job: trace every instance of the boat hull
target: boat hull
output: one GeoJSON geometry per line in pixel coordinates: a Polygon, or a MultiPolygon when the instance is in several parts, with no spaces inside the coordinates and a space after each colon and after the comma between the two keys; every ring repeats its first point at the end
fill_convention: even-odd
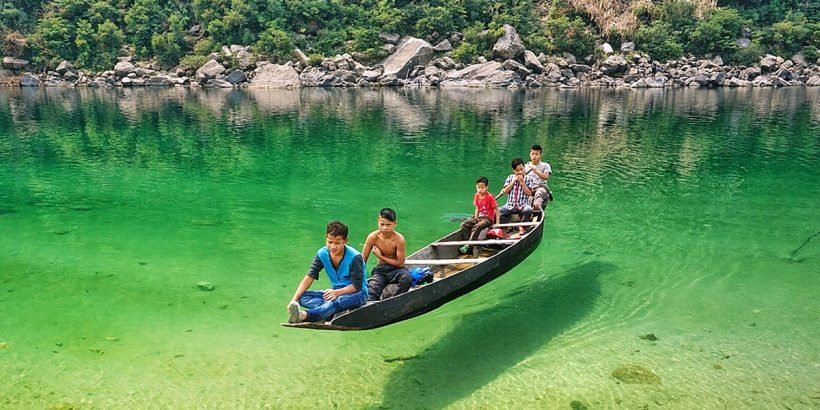
{"type": "MultiPolygon", "coordinates": [[[[459,297],[476,289],[506,273],[530,255],[538,246],[542,238],[544,223],[543,219],[515,244],[508,246],[486,260],[450,276],[437,280],[430,284],[415,288],[408,292],[379,302],[369,304],[337,316],[327,323],[300,323],[283,325],[291,327],[332,330],[363,330],[377,328],[414,317],[431,311],[459,297]]],[[[413,260],[431,259],[452,257],[457,248],[441,249],[431,244],[409,256],[406,260],[407,264],[412,266],[413,260]]],[[[460,231],[455,231],[436,242],[454,241],[460,239],[460,231]]]]}

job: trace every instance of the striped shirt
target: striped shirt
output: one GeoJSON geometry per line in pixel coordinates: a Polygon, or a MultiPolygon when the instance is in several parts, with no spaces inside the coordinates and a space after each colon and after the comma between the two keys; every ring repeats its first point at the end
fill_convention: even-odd
{"type": "MultiPolygon", "coordinates": [[[[504,207],[510,209],[522,209],[524,205],[529,204],[529,195],[526,194],[522,186],[517,181],[516,174],[512,174],[505,179],[504,187],[506,187],[513,183],[514,183],[512,190],[509,192],[507,201],[504,207]]],[[[524,176],[524,182],[531,191],[540,185],[541,181],[533,172],[524,176]]]]}

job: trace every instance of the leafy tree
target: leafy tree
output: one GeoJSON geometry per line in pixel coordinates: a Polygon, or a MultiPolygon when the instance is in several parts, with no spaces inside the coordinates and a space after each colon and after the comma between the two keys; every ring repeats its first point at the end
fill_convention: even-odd
{"type": "Polygon", "coordinates": [[[288,33],[277,27],[275,23],[271,23],[265,31],[260,34],[259,39],[256,43],[256,48],[258,52],[268,55],[272,60],[277,61],[287,60],[291,57],[294,45],[288,33]]]}
{"type": "Polygon", "coordinates": [[[125,25],[130,41],[139,57],[147,57],[151,55],[153,36],[164,32],[163,25],[167,22],[167,17],[160,5],[158,0],[135,0],[134,4],[129,8],[124,17],[125,25]]]}
{"type": "Polygon", "coordinates": [[[747,24],[735,9],[723,8],[719,8],[710,12],[705,19],[699,21],[691,34],[690,41],[690,46],[692,51],[698,54],[704,54],[715,53],[727,57],[733,56],[738,47],[736,43],[737,38],[742,34],[742,28],[747,24]]]}
{"type": "Polygon", "coordinates": [[[766,41],[772,48],[775,53],[788,57],[795,53],[801,51],[808,46],[817,47],[820,43],[820,24],[814,24],[810,22],[806,16],[799,12],[793,12],[788,14],[784,20],[774,24],[765,32],[764,37],[766,41]]]}
{"type": "Polygon", "coordinates": [[[636,46],[642,51],[647,52],[654,60],[666,60],[680,58],[683,54],[683,45],[678,42],[670,23],[663,21],[656,21],[649,25],[643,26],[636,31],[635,36],[636,46]]]}

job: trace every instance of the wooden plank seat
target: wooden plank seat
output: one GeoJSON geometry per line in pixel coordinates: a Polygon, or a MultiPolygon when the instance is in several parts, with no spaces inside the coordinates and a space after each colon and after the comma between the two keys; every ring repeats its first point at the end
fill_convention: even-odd
{"type": "Polygon", "coordinates": [[[493,228],[510,227],[530,226],[534,226],[539,224],[539,222],[518,222],[514,223],[507,223],[497,224],[493,225],[493,228]]]}
{"type": "Polygon", "coordinates": [[[443,265],[462,264],[466,263],[473,264],[477,264],[485,261],[489,258],[471,258],[467,259],[405,259],[405,265],[443,265]]]}
{"type": "Polygon", "coordinates": [[[484,240],[462,241],[444,241],[438,242],[431,244],[434,246],[440,246],[463,245],[490,245],[497,244],[501,245],[506,244],[513,244],[519,241],[517,239],[494,239],[490,240],[484,240]]]}

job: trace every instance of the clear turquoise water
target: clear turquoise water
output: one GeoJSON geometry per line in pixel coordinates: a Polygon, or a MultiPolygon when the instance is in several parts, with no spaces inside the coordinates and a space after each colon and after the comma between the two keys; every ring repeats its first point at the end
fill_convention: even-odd
{"type": "Polygon", "coordinates": [[[293,91],[0,89],[0,381],[0,407],[11,408],[258,408],[569,408],[574,400],[591,408],[820,408],[820,234],[820,89],[783,89],[627,91],[587,90],[309,90],[293,91]],[[368,332],[322,332],[283,328],[285,306],[323,239],[324,224],[337,217],[351,225],[351,244],[360,247],[381,206],[394,207],[411,251],[458,227],[449,216],[470,213],[474,178],[486,174],[497,192],[514,156],[526,157],[532,143],[540,143],[556,174],[550,182],[558,200],[550,206],[543,242],[532,256],[500,279],[427,315],[368,332]],[[627,384],[611,375],[624,364],[639,365],[660,377],[661,384],[627,384]],[[199,280],[215,284],[212,293],[196,289],[199,280]]]}

